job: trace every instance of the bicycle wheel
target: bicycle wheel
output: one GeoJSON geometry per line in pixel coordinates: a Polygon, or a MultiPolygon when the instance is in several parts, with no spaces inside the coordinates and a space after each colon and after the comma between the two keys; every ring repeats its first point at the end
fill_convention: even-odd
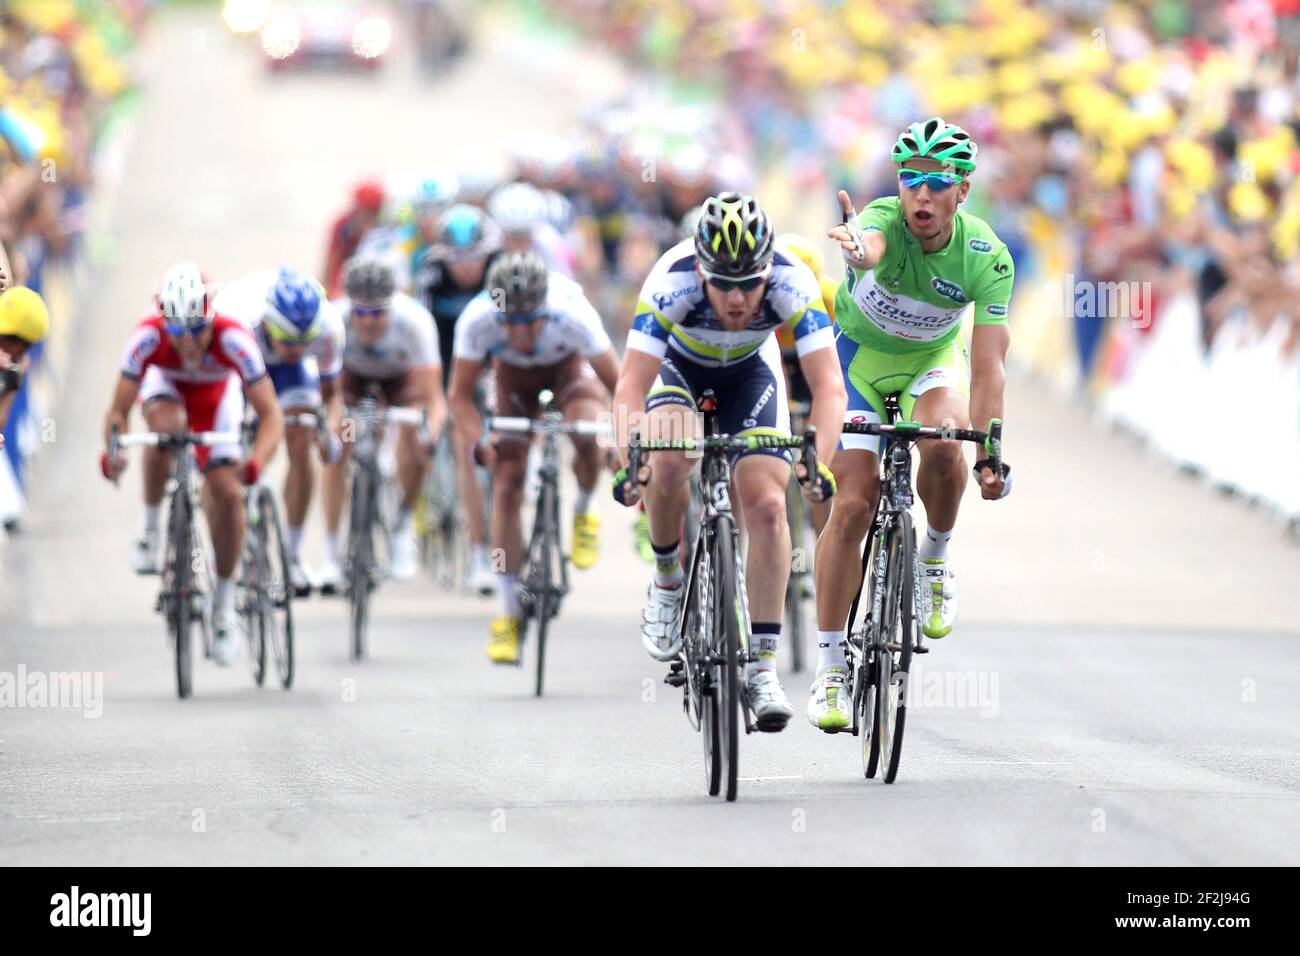
{"type": "Polygon", "coordinates": [[[292,604],[294,596],[290,575],[290,558],[274,494],[266,487],[259,492],[258,507],[264,536],[265,598],[264,613],[265,628],[282,688],[287,689],[292,686],[294,674],[294,638],[292,604]]]}
{"type": "Polygon", "coordinates": [[[869,779],[875,776],[879,765],[880,741],[875,731],[878,713],[877,698],[877,664],[874,646],[879,637],[875,623],[870,615],[875,585],[876,562],[881,558],[879,544],[882,534],[874,525],[864,552],[864,579],[853,609],[860,599],[866,598],[868,610],[860,630],[861,650],[855,681],[855,698],[856,718],[861,738],[864,776],[869,779]]]}
{"type": "Polygon", "coordinates": [[[740,650],[744,616],[739,597],[734,534],[734,526],[727,516],[716,517],[712,548],[712,567],[714,574],[713,628],[710,652],[714,664],[716,700],[718,711],[717,729],[722,768],[722,780],[726,801],[734,801],[737,795],[739,734],[741,710],[740,650]]]}
{"type": "Polygon", "coordinates": [[[718,728],[719,718],[718,697],[712,685],[712,666],[709,660],[708,638],[711,633],[713,610],[708,550],[701,539],[694,544],[693,553],[694,557],[683,605],[683,640],[684,667],[687,677],[688,705],[691,709],[689,716],[700,730],[704,751],[706,780],[709,796],[716,796],[721,789],[722,767],[718,728]]]}
{"type": "Polygon", "coordinates": [[[894,783],[901,756],[906,717],[907,684],[913,648],[916,641],[915,588],[915,537],[910,516],[905,513],[900,516],[889,543],[890,562],[887,577],[886,605],[882,633],[885,643],[878,653],[877,726],[885,783],[894,783]]]}
{"type": "Polygon", "coordinates": [[[188,699],[192,693],[192,632],[193,610],[191,599],[193,588],[193,545],[191,504],[186,488],[179,484],[171,498],[169,518],[168,545],[168,565],[170,569],[169,622],[172,632],[178,698],[188,699]]]}
{"type": "Polygon", "coordinates": [[[541,537],[539,561],[531,567],[531,588],[536,602],[534,612],[537,623],[537,634],[535,695],[540,697],[543,693],[545,653],[549,623],[555,612],[556,595],[553,580],[553,558],[558,553],[556,511],[556,489],[549,481],[543,481],[538,503],[538,524],[541,537]]]}
{"type": "Polygon", "coordinates": [[[804,502],[796,482],[792,480],[787,486],[787,517],[791,535],[792,551],[791,569],[787,582],[785,606],[786,626],[785,641],[789,644],[791,652],[791,668],[794,673],[801,673],[804,668],[806,602],[804,596],[804,578],[808,573],[810,555],[807,550],[804,529],[806,522],[804,502]]]}
{"type": "Polygon", "coordinates": [[[242,548],[239,583],[240,613],[243,619],[249,647],[249,663],[256,685],[260,687],[265,683],[267,652],[267,639],[264,605],[267,583],[266,530],[255,501],[247,512],[247,522],[242,548]]]}
{"type": "Polygon", "coordinates": [[[365,469],[358,468],[353,483],[350,517],[347,577],[350,602],[350,621],[351,629],[350,654],[353,661],[364,659],[367,653],[368,604],[372,581],[372,568],[374,560],[374,493],[372,477],[365,469]]]}

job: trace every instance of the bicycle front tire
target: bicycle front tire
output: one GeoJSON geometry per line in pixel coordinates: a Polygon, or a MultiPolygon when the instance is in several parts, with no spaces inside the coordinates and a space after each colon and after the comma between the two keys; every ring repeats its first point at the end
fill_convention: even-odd
{"type": "Polygon", "coordinates": [[[268,573],[266,583],[268,626],[271,636],[270,643],[282,689],[289,689],[293,684],[295,666],[293,617],[292,608],[294,593],[290,572],[291,562],[274,494],[267,487],[260,490],[258,504],[261,522],[265,530],[266,566],[268,573]]]}
{"type": "Polygon", "coordinates": [[[171,564],[171,594],[169,598],[169,621],[171,625],[178,698],[185,699],[192,695],[192,602],[193,578],[191,561],[193,556],[191,504],[187,489],[179,482],[171,500],[169,519],[169,560],[171,564]]]}
{"type": "Polygon", "coordinates": [[[717,724],[722,764],[722,783],[726,801],[736,800],[738,785],[739,747],[739,732],[741,717],[740,647],[742,638],[743,614],[739,595],[733,525],[729,517],[716,517],[712,544],[714,580],[713,638],[711,652],[714,658],[716,679],[714,685],[719,711],[717,724]]]}

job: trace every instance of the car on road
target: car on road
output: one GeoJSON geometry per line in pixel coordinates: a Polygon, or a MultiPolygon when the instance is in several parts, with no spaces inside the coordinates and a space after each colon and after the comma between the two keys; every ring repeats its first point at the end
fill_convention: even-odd
{"type": "Polygon", "coordinates": [[[391,20],[385,11],[369,3],[337,2],[307,2],[278,5],[270,11],[259,35],[261,49],[270,69],[277,72],[296,67],[317,66],[332,68],[360,67],[374,69],[381,65],[391,46],[393,31],[391,20]]]}

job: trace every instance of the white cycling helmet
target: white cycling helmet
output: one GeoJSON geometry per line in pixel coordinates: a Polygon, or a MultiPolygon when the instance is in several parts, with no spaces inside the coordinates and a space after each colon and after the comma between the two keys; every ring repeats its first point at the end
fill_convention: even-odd
{"type": "Polygon", "coordinates": [[[488,201],[487,212],[506,234],[530,233],[536,224],[546,218],[548,209],[545,197],[536,187],[526,183],[514,182],[500,187],[488,201]]]}
{"type": "Polygon", "coordinates": [[[157,294],[158,309],[169,329],[192,331],[202,329],[214,315],[212,300],[214,291],[197,264],[192,261],[182,261],[173,265],[165,272],[157,294]]]}

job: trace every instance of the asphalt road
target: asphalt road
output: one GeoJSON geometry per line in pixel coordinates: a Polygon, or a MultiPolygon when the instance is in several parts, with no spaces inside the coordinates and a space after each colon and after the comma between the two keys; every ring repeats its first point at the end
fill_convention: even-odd
{"type": "MultiPolygon", "coordinates": [[[[151,611],[156,581],[134,578],[125,563],[139,520],[137,466],[117,491],[97,478],[98,433],[122,342],[166,263],[196,257],[220,280],[285,261],[315,267],[322,256],[324,228],[349,183],[366,170],[423,170],[467,159],[495,164],[517,136],[567,129],[587,90],[617,86],[619,72],[591,56],[542,47],[490,22],[472,59],[445,81],[425,85],[400,61],[377,77],[268,77],[207,10],[164,12],[142,51],[151,71],[112,220],[113,251],[80,324],[55,438],[39,463],[27,531],[4,550],[0,676],[76,671],[102,675],[102,693],[85,708],[0,707],[0,862],[13,864],[478,863],[1294,864],[1300,861],[1300,646],[1296,625],[1300,554],[1263,515],[1207,492],[1026,378],[1009,387],[1007,456],[1017,467],[1017,493],[996,505],[968,499],[953,547],[964,599],[960,629],[927,657],[897,785],[863,780],[857,739],[820,735],[799,718],[783,734],[743,739],[740,800],[730,806],[704,793],[700,742],[636,635],[647,570],[632,557],[629,514],[604,501],[605,553],[596,571],[575,574],[575,591],[555,629],[545,699],[532,698],[529,673],[490,667],[482,652],[494,603],[440,592],[428,581],[386,586],[377,596],[369,662],[348,662],[344,606],[320,601],[299,605],[299,679],[292,692],[254,689],[246,671],[198,663],[195,698],[176,701],[162,623],[151,611]]],[[[802,709],[805,680],[787,676],[786,685],[802,709]]]]}

